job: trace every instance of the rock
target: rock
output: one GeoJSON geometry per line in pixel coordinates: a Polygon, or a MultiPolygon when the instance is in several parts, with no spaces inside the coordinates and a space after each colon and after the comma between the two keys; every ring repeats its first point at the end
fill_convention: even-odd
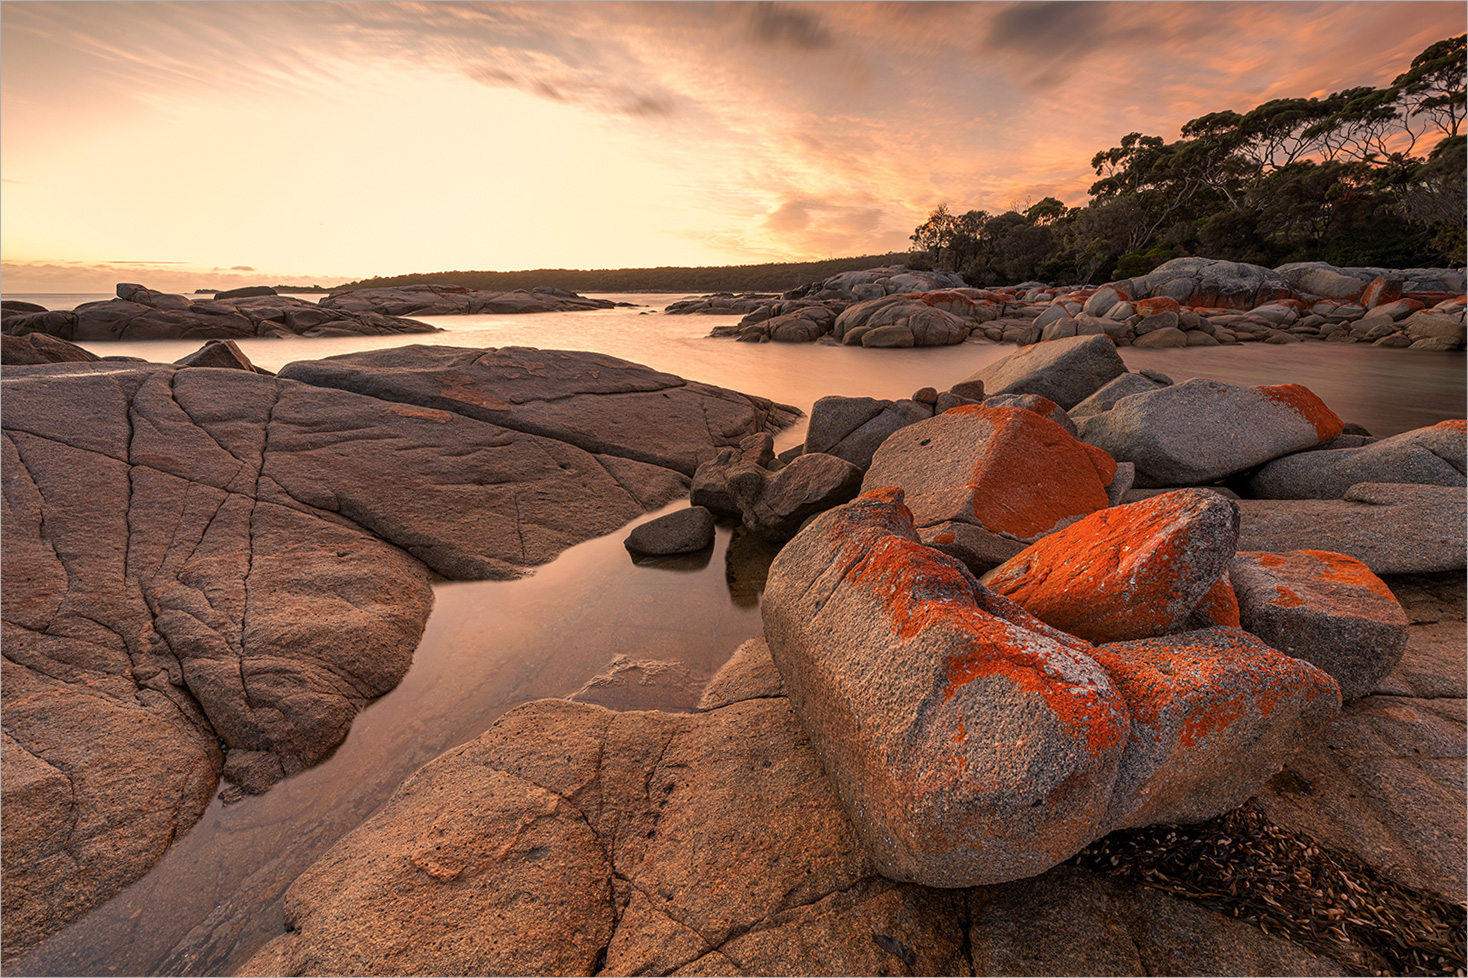
{"type": "Polygon", "coordinates": [[[1138,487],[1205,484],[1297,450],[1323,444],[1342,433],[1342,421],[1308,389],[1294,384],[1268,387],[1241,387],[1196,377],[1181,384],[1133,395],[1116,402],[1111,410],[1082,419],[1079,424],[1082,440],[1106,450],[1115,460],[1134,462],[1138,487]]]}
{"type": "Polygon", "coordinates": [[[1358,447],[1333,447],[1286,456],[1267,463],[1249,481],[1251,495],[1268,499],[1341,499],[1352,485],[1363,482],[1390,482],[1464,487],[1465,481],[1465,421],[1458,419],[1376,440],[1358,447]]]}
{"type": "Polygon", "coordinates": [[[1208,974],[1299,976],[1348,974],[1336,962],[1316,958],[1297,945],[1149,886],[1121,883],[1073,866],[1061,866],[1035,878],[1009,883],[975,901],[969,931],[975,975],[1079,975],[1208,974]]]}
{"type": "Polygon", "coordinates": [[[319,307],[361,314],[369,312],[392,316],[477,314],[506,314],[581,311],[612,308],[617,304],[610,300],[590,298],[565,290],[542,287],[531,290],[498,291],[469,289],[453,285],[415,284],[388,288],[366,289],[333,293],[320,299],[319,307]]]}
{"type": "Polygon", "coordinates": [[[867,300],[899,293],[915,293],[950,290],[978,291],[966,289],[966,284],[959,274],[915,270],[902,266],[882,266],[871,269],[838,273],[820,282],[810,283],[784,294],[787,299],[825,296],[853,301],[867,300]]]}
{"type": "Polygon", "coordinates": [[[574,702],[594,704],[620,710],[652,709],[660,705],[671,711],[681,712],[694,708],[704,685],[683,662],[644,658],[635,659],[619,653],[598,673],[565,698],[574,702]]]}
{"type": "Polygon", "coordinates": [[[741,517],[741,509],[728,488],[728,477],[733,470],[745,468],[772,469],[774,464],[773,437],[767,431],[743,437],[736,448],[721,448],[714,458],[701,464],[695,472],[690,489],[690,500],[693,506],[706,508],[719,515],[741,517]]]}
{"type": "Polygon", "coordinates": [[[744,700],[784,696],[783,684],[763,636],[745,641],[708,683],[697,706],[698,710],[706,712],[744,700]]]}
{"type": "Polygon", "coordinates": [[[831,332],[836,339],[842,340],[850,330],[866,327],[871,331],[861,337],[862,346],[939,346],[960,343],[968,337],[971,327],[966,321],[925,301],[922,295],[896,294],[859,302],[849,307],[837,317],[831,332]]]}
{"type": "Polygon", "coordinates": [[[264,296],[274,296],[278,294],[275,289],[267,286],[252,286],[216,292],[213,297],[215,301],[239,298],[250,298],[264,296]]]}
{"type": "Polygon", "coordinates": [[[1188,335],[1174,327],[1163,326],[1137,336],[1132,345],[1141,348],[1167,348],[1184,347],[1190,345],[1188,335]]]}
{"type": "Polygon", "coordinates": [[[746,528],[763,540],[782,540],[794,536],[804,521],[813,515],[854,498],[861,486],[862,470],[845,460],[825,453],[805,452],[772,476],[758,469],[733,470],[726,482],[730,494],[739,505],[746,528]]]}
{"type": "Polygon", "coordinates": [[[772,293],[717,293],[698,297],[692,297],[671,303],[663,310],[668,315],[705,314],[730,314],[747,315],[774,302],[779,296],[772,293]]]}
{"type": "Polygon", "coordinates": [[[1150,273],[1116,284],[1135,299],[1166,297],[1188,306],[1239,309],[1247,310],[1294,294],[1289,281],[1279,272],[1257,265],[1203,258],[1178,258],[1166,262],[1150,273]]]}
{"type": "Polygon", "coordinates": [[[985,399],[983,406],[987,408],[1014,407],[1031,411],[1061,426],[1072,438],[1076,438],[1078,434],[1076,426],[1067,413],[1047,398],[1031,394],[1007,394],[985,399]]]}
{"type": "Polygon", "coordinates": [[[980,582],[1056,628],[1097,643],[1165,635],[1183,630],[1190,616],[1232,561],[1239,524],[1239,510],[1233,502],[1206,490],[1180,490],[1135,503],[1101,510],[1041,540],[982,577],[980,582]]]}
{"type": "Polygon", "coordinates": [[[0,317],[7,318],[16,315],[35,313],[43,313],[48,311],[44,305],[18,300],[8,300],[0,300],[0,317]]]}
{"type": "Polygon", "coordinates": [[[1240,500],[1241,521],[1238,545],[1240,550],[1282,552],[1291,550],[1314,549],[1346,554],[1361,561],[1376,574],[1417,573],[1464,569],[1468,562],[1465,552],[1465,490],[1460,488],[1383,483],[1361,483],[1350,488],[1341,500],[1240,500]]]}
{"type": "Polygon", "coordinates": [[[1110,458],[1071,437],[1063,428],[1037,413],[1013,407],[962,406],[895,432],[877,452],[863,482],[863,491],[900,486],[918,528],[933,531],[933,545],[946,550],[942,535],[955,530],[951,524],[968,524],[984,532],[1019,541],[1033,541],[1108,505],[1107,489],[1116,471],[1110,458]]]}
{"type": "Polygon", "coordinates": [[[259,373],[269,373],[256,368],[233,340],[212,340],[207,342],[197,351],[175,361],[175,365],[185,367],[204,367],[236,369],[259,373]]]}
{"type": "Polygon", "coordinates": [[[448,411],[510,429],[557,439],[595,453],[651,464],[692,476],[702,463],[754,431],[777,431],[798,417],[798,410],[763,399],[691,381],[601,354],[513,347],[487,350],[439,346],[412,345],[287,364],[279,376],[322,387],[350,390],[389,401],[448,411]]]}
{"type": "Polygon", "coordinates": [[[1068,411],[1068,415],[1073,419],[1091,416],[1109,410],[1120,399],[1135,393],[1149,392],[1164,386],[1171,386],[1170,378],[1165,385],[1144,372],[1127,372],[1115,378],[1068,411]]]}
{"type": "Polygon", "coordinates": [[[884,876],[935,886],[960,886],[1022,878],[1060,862],[1085,843],[1104,813],[1128,730],[1125,711],[1105,675],[1080,649],[1083,644],[1046,628],[1012,604],[985,593],[959,563],[919,544],[900,492],[888,490],[820,516],[781,551],[771,570],[763,605],[766,638],[786,690],[862,842],[884,876]]]}
{"type": "Polygon", "coordinates": [[[1340,554],[1309,550],[1280,553],[1245,552],[1238,554],[1229,569],[1242,626],[1282,653],[1311,662],[1335,678],[1346,702],[1368,694],[1401,658],[1407,639],[1408,619],[1389,588],[1361,562],[1340,554]]]}
{"type": "Polygon", "coordinates": [[[71,311],[38,313],[5,318],[1,331],[16,336],[40,332],[73,341],[227,338],[284,335],[394,335],[440,331],[434,326],[370,312],[360,314],[336,310],[293,297],[270,295],[229,299],[191,300],[184,296],[159,293],[138,285],[118,285],[118,299],[81,304],[71,311]]]}
{"type": "Polygon", "coordinates": [[[916,401],[906,400],[894,402],[869,398],[853,398],[830,396],[817,400],[812,408],[805,443],[805,451],[826,453],[842,458],[863,469],[869,467],[876,449],[892,434],[902,428],[933,416],[933,407],[916,401]]]}
{"type": "MultiPolygon", "coordinates": [[[[140,877],[203,811],[221,775],[246,791],[259,791],[331,753],[365,703],[392,688],[408,667],[432,600],[429,569],[455,579],[517,576],[576,542],[609,532],[687,491],[682,474],[443,411],[234,370],[68,363],[6,368],[4,386],[4,683],[4,928],[6,953],[26,948],[140,877]]],[[[568,379],[565,399],[582,396],[568,379]]]]}
{"type": "Polygon", "coordinates": [[[95,362],[101,358],[80,347],[43,332],[22,335],[0,334],[0,364],[9,366],[33,364],[67,362],[95,362]]]}
{"type": "Polygon", "coordinates": [[[1440,339],[1455,342],[1458,348],[1463,345],[1465,334],[1465,325],[1462,317],[1444,316],[1436,313],[1423,311],[1415,313],[1406,319],[1403,325],[1408,336],[1415,341],[1426,339],[1440,339]]]}
{"type": "Polygon", "coordinates": [[[686,509],[675,512],[640,525],[631,532],[623,543],[633,555],[666,555],[696,552],[712,546],[714,539],[714,515],[703,506],[691,506],[686,509]]]}
{"type": "Polygon", "coordinates": [[[1036,394],[1045,397],[1067,410],[1089,397],[1111,380],[1128,371],[1111,340],[1103,336],[1088,336],[1060,340],[1024,347],[1015,353],[982,369],[968,379],[981,381],[990,396],[1009,393],[1036,394]]]}

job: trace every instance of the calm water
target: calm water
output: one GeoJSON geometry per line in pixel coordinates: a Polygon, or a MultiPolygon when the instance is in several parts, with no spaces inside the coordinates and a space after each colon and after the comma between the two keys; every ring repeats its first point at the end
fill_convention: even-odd
{"type": "MultiPolygon", "coordinates": [[[[588,696],[615,708],[690,708],[704,682],[744,639],[760,633],[758,604],[743,567],[760,559],[748,540],[722,527],[712,556],[637,567],[628,558],[619,533],[575,547],[522,581],[442,584],[412,667],[401,684],[358,716],[347,739],[330,759],[259,796],[212,806],[145,879],[24,957],[6,962],[12,974],[228,974],[281,928],[280,896],[292,880],[330,845],[375,810],[407,775],[437,754],[482,732],[505,710],[533,698],[570,695],[611,669],[616,656],[649,662],[650,683],[600,687],[588,696]]],[[[668,317],[659,310],[679,296],[607,295],[640,308],[522,316],[424,317],[447,333],[396,338],[256,339],[239,342],[253,362],[274,370],[291,361],[414,342],[476,347],[519,345],[604,352],[687,377],[794,404],[804,410],[827,393],[897,398],[929,385],[943,389],[1015,349],[986,343],[927,350],[872,350],[709,340],[706,332],[732,317],[668,317]]],[[[1200,375],[1236,383],[1303,383],[1343,416],[1382,436],[1465,414],[1465,356],[1309,343],[1292,345],[1121,351],[1130,368],[1157,368],[1179,380],[1200,375]]],[[[99,355],[122,354],[169,363],[198,348],[197,340],[83,345],[99,355]]],[[[6,295],[60,309],[107,296],[6,295]]],[[[803,424],[776,439],[780,449],[801,441],[803,424]]]]}

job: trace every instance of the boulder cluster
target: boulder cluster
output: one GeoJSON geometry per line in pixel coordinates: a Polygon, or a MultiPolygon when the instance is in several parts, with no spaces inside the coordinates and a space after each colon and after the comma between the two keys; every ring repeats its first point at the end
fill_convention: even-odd
{"type": "Polygon", "coordinates": [[[706,312],[743,313],[739,323],[717,326],[710,335],[748,342],[816,342],[873,347],[945,346],[965,342],[1007,342],[1023,345],[1080,335],[1107,335],[1117,346],[1162,347],[1207,346],[1254,342],[1281,344],[1310,340],[1446,351],[1464,349],[1464,272],[1450,269],[1339,268],[1322,263],[1297,263],[1274,268],[1203,258],[1180,258],[1167,262],[1149,274],[1096,287],[1052,286],[1036,282],[991,289],[968,288],[958,277],[889,267],[839,275],[766,300],[747,295],[737,304],[689,299],[666,307],[668,313],[706,312]]]}
{"type": "Polygon", "coordinates": [[[587,297],[567,290],[544,286],[528,290],[498,291],[474,289],[451,285],[415,284],[387,288],[363,289],[333,293],[320,299],[319,307],[357,314],[373,313],[390,316],[460,315],[469,314],[508,314],[581,311],[610,308],[628,304],[587,297]]]}
{"type": "Polygon", "coordinates": [[[69,311],[48,311],[38,308],[13,310],[9,304],[0,323],[0,334],[19,337],[40,333],[73,342],[125,340],[215,338],[234,339],[250,337],[392,335],[438,332],[437,327],[369,309],[347,311],[264,290],[238,290],[257,294],[198,299],[154,291],[137,284],[118,284],[116,299],[85,303],[69,311]]]}

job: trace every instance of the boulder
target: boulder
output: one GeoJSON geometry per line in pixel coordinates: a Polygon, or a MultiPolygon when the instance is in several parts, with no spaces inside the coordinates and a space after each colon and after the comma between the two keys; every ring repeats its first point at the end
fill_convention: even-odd
{"type": "Polygon", "coordinates": [[[739,505],[746,528],[764,540],[783,540],[794,536],[803,522],[811,516],[853,499],[861,487],[862,470],[841,458],[824,453],[806,452],[772,475],[763,470],[748,468],[731,471],[726,483],[730,494],[739,505]]]}
{"type": "Polygon", "coordinates": [[[1047,398],[1031,394],[1005,394],[985,399],[982,403],[985,408],[1014,407],[1031,411],[1059,425],[1074,439],[1078,436],[1076,426],[1067,413],[1052,401],[1047,398]]]}
{"type": "Polygon", "coordinates": [[[67,362],[96,362],[99,357],[80,347],[44,332],[36,332],[23,335],[0,334],[0,365],[13,366],[33,364],[67,362]]]}
{"type": "Polygon", "coordinates": [[[1116,351],[1114,343],[1105,336],[1086,336],[1058,340],[1024,347],[1015,353],[980,370],[968,379],[981,381],[990,396],[1013,393],[1041,395],[1068,410],[1093,394],[1111,380],[1127,372],[1126,366],[1116,351]]]}
{"type": "Polygon", "coordinates": [[[1361,562],[1341,554],[1304,550],[1281,553],[1245,552],[1238,554],[1229,570],[1243,627],[1283,653],[1311,662],[1332,676],[1339,684],[1343,700],[1350,701],[1372,692],[1377,684],[1401,659],[1407,640],[1408,619],[1390,589],[1361,562]]]}
{"type": "Polygon", "coordinates": [[[891,401],[860,397],[827,396],[816,401],[812,408],[805,443],[805,451],[826,453],[842,458],[863,469],[869,467],[876,449],[891,435],[902,428],[933,416],[934,406],[911,400],[891,401]]]}
{"type": "Polygon", "coordinates": [[[1117,401],[1131,394],[1149,392],[1165,386],[1171,386],[1170,378],[1165,384],[1144,372],[1129,372],[1116,377],[1084,400],[1069,410],[1068,414],[1073,419],[1091,416],[1111,409],[1117,401]]]}
{"type": "Polygon", "coordinates": [[[1048,629],[1011,603],[986,593],[958,562],[921,545],[898,490],[873,493],[817,519],[780,552],[771,569],[763,604],[765,635],[784,686],[858,834],[883,876],[933,886],[961,886],[1023,878],[1058,863],[1089,840],[1106,809],[1129,727],[1121,701],[1101,669],[1081,651],[1086,644],[1048,629]]]}
{"type": "Polygon", "coordinates": [[[209,340],[198,350],[174,362],[176,366],[187,367],[206,367],[243,370],[259,373],[268,373],[254,366],[248,358],[233,340],[209,340]]]}
{"type": "Polygon", "coordinates": [[[1097,643],[1166,635],[1184,630],[1190,617],[1233,560],[1240,513],[1232,501],[1205,490],[1179,490],[1138,502],[1102,510],[1040,540],[1015,557],[985,574],[979,581],[987,587],[1017,602],[1033,615],[1059,629],[1097,643]]]}
{"type": "Polygon", "coordinates": [[[321,387],[348,390],[389,401],[448,411],[514,430],[556,439],[592,452],[655,465],[693,476],[699,465],[752,432],[780,430],[798,416],[798,410],[760,398],[684,379],[602,354],[525,348],[471,349],[443,346],[412,345],[287,364],[279,376],[321,387]]]}
{"type": "Polygon", "coordinates": [[[274,288],[266,286],[250,286],[216,292],[213,297],[216,301],[238,298],[250,298],[264,296],[274,296],[278,294],[274,288]]]}
{"type": "Polygon", "coordinates": [[[779,296],[772,293],[718,293],[696,297],[692,297],[670,303],[663,311],[670,315],[708,314],[727,315],[732,314],[747,315],[778,300],[779,296]]]}
{"type": "Polygon", "coordinates": [[[657,556],[696,552],[712,546],[714,539],[714,515],[703,506],[691,506],[637,526],[624,541],[625,548],[634,555],[650,555],[657,556]]]}
{"type": "Polygon", "coordinates": [[[761,635],[741,644],[705,687],[697,706],[698,710],[706,712],[743,700],[784,696],[782,679],[770,655],[767,643],[761,635]]]}
{"type": "Polygon", "coordinates": [[[690,489],[690,500],[693,506],[706,508],[719,515],[738,517],[742,515],[737,500],[729,492],[728,479],[731,472],[745,468],[772,469],[774,465],[773,438],[769,432],[760,432],[744,437],[736,447],[721,448],[714,458],[701,464],[695,472],[690,489]]]}
{"type": "Polygon", "coordinates": [[[1341,706],[1340,692],[1332,678],[1312,664],[1279,652],[1239,628],[1215,627],[1167,636],[1109,643],[1089,651],[1125,700],[1130,719],[1130,732],[1105,822],[1109,829],[1164,823],[1199,822],[1234,809],[1254,794],[1298,748],[1335,717],[1341,706]]]}
{"type": "Polygon", "coordinates": [[[1175,327],[1163,325],[1137,336],[1131,345],[1141,348],[1171,348],[1190,346],[1189,335],[1175,327]]]}
{"type": "Polygon", "coordinates": [[[1325,550],[1354,557],[1377,574],[1414,573],[1461,570],[1468,566],[1465,554],[1465,490],[1461,488],[1388,483],[1362,483],[1351,487],[1340,500],[1239,500],[1241,519],[1238,547],[1242,550],[1280,552],[1305,549],[1325,550]]]}
{"type": "Polygon", "coordinates": [[[1082,440],[1106,450],[1115,460],[1134,462],[1138,487],[1205,484],[1299,450],[1323,444],[1342,433],[1342,421],[1308,389],[1294,384],[1265,387],[1241,387],[1196,377],[1183,383],[1126,397],[1105,412],[1081,419],[1079,426],[1082,440]]]}
{"type": "Polygon", "coordinates": [[[1293,297],[1294,292],[1289,281],[1280,273],[1264,267],[1245,263],[1190,257],[1170,260],[1148,274],[1112,284],[1135,299],[1162,297],[1175,299],[1180,305],[1248,310],[1277,299],[1293,297]]]}
{"type": "Polygon", "coordinates": [[[891,486],[900,487],[925,541],[946,551],[955,540],[943,539],[961,524],[1013,541],[1033,541],[1109,504],[1107,490],[1116,472],[1110,457],[1075,440],[1063,428],[1038,413],[1014,407],[961,406],[903,429],[890,437],[876,453],[862,485],[865,491],[891,486]]]}
{"type": "Polygon", "coordinates": [[[834,338],[842,341],[851,330],[865,327],[870,331],[861,335],[862,346],[937,346],[958,344],[968,337],[971,327],[967,321],[925,302],[921,295],[895,294],[859,302],[849,307],[838,316],[831,331],[834,338]]]}
{"type": "Polygon", "coordinates": [[[1387,437],[1361,446],[1323,449],[1290,455],[1270,461],[1251,477],[1249,485],[1252,496],[1270,499],[1341,499],[1352,485],[1363,482],[1388,482],[1451,486],[1465,486],[1465,433],[1468,423],[1459,418],[1387,437]]]}

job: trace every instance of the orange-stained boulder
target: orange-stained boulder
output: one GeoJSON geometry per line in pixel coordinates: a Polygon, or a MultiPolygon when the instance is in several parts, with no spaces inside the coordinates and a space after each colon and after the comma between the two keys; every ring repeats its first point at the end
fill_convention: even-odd
{"type": "Polygon", "coordinates": [[[1008,601],[985,591],[959,562],[920,544],[899,490],[878,490],[817,518],[780,552],[771,568],[763,602],[764,632],[786,690],[863,842],[884,876],[934,886],[965,886],[1028,877],[1064,860],[1092,839],[1111,802],[1111,788],[1129,730],[1122,701],[1080,641],[1049,628],[1008,601]]]}
{"type": "Polygon", "coordinates": [[[1195,609],[1189,623],[1200,629],[1217,625],[1221,626],[1240,627],[1240,614],[1238,600],[1233,588],[1229,573],[1225,571],[1210,589],[1195,609]]]}
{"type": "Polygon", "coordinates": [[[1058,424],[1029,409],[964,405],[891,434],[874,455],[863,484],[865,491],[885,486],[901,487],[925,543],[938,547],[975,567],[991,567],[1015,553],[1015,543],[1031,542],[1109,504],[1107,488],[1116,476],[1116,464],[1103,452],[1076,440],[1058,424]],[[986,557],[995,546],[1002,549],[986,557]]]}
{"type": "Polygon", "coordinates": [[[1340,685],[1342,697],[1348,701],[1372,692],[1376,683],[1396,665],[1404,653],[1408,635],[1408,618],[1388,586],[1358,559],[1325,551],[1299,550],[1281,553],[1247,552],[1237,554],[1231,568],[1243,627],[1287,655],[1309,661],[1331,675],[1340,685]]]}
{"type": "Polygon", "coordinates": [[[1231,809],[1249,799],[1259,784],[1276,772],[1280,758],[1287,757],[1338,713],[1341,701],[1335,682],[1316,666],[1281,653],[1238,628],[1216,627],[1174,635],[1102,645],[1089,653],[1104,668],[1127,703],[1131,727],[1106,824],[1109,830],[1161,822],[1196,822],[1231,809]]]}
{"type": "Polygon", "coordinates": [[[1097,643],[1164,635],[1184,629],[1191,613],[1203,602],[1233,558],[1239,523],[1239,510],[1231,500],[1207,490],[1189,489],[1161,494],[1139,502],[1097,512],[1057,533],[1051,534],[983,576],[982,584],[1008,597],[1048,624],[1097,643]]]}
{"type": "Polygon", "coordinates": [[[1165,296],[1157,296],[1138,300],[1134,304],[1137,312],[1144,316],[1154,315],[1168,312],[1179,313],[1183,310],[1182,305],[1175,299],[1165,296]]]}
{"type": "Polygon", "coordinates": [[[1404,280],[1396,276],[1389,277],[1383,276],[1378,276],[1369,283],[1360,298],[1360,302],[1370,311],[1378,306],[1396,301],[1402,297],[1404,280]]]}

